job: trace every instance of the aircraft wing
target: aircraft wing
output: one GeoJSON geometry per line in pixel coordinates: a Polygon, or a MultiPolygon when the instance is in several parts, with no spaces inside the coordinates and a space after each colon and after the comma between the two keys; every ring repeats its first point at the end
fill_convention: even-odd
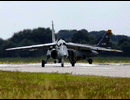
{"type": "Polygon", "coordinates": [[[66,43],[67,48],[70,49],[85,50],[87,50],[91,51],[91,47],[87,45],[80,44],[74,43],[66,43]]]}
{"type": "Polygon", "coordinates": [[[36,45],[26,46],[18,47],[5,49],[8,51],[9,50],[21,50],[19,49],[28,50],[38,49],[42,49],[49,48],[51,46],[52,46],[56,45],[55,41],[54,43],[49,43],[36,45]]]}
{"type": "Polygon", "coordinates": [[[102,47],[98,47],[89,45],[82,44],[72,43],[66,43],[67,48],[70,49],[84,50],[91,51],[93,50],[103,52],[124,52],[120,50],[111,49],[107,49],[102,47]]]}

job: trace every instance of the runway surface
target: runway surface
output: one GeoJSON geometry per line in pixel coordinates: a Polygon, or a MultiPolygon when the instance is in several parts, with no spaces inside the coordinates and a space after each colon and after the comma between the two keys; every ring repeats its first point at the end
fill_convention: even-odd
{"type": "Polygon", "coordinates": [[[29,72],[44,72],[49,73],[53,72],[64,73],[71,73],[75,75],[75,74],[78,75],[94,75],[103,76],[120,77],[129,77],[130,79],[130,63],[109,63],[101,64],[95,63],[91,64],[85,63],[77,63],[76,62],[75,67],[72,67],[70,63],[64,63],[64,68],[63,66],[62,68],[60,63],[53,64],[55,63],[49,63],[44,66],[46,67],[41,67],[41,63],[31,63],[27,64],[0,64],[0,70],[7,71],[12,71],[29,72]]]}

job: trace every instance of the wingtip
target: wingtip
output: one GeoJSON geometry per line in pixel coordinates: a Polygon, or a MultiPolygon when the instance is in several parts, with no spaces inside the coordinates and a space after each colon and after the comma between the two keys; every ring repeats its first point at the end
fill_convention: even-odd
{"type": "Polygon", "coordinates": [[[122,51],[120,50],[120,52],[124,52],[122,51]]]}
{"type": "Polygon", "coordinates": [[[12,50],[10,49],[4,49],[7,51],[12,50]]]}
{"type": "Polygon", "coordinates": [[[7,48],[9,49],[5,49],[6,51],[15,50],[12,48],[7,48]]]}
{"type": "Polygon", "coordinates": [[[115,50],[118,52],[124,52],[121,50],[115,50]]]}

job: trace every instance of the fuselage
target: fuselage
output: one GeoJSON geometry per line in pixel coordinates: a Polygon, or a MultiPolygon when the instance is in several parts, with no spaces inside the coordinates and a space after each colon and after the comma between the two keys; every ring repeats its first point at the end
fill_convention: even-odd
{"type": "Polygon", "coordinates": [[[68,58],[69,54],[68,55],[68,50],[66,46],[66,42],[62,39],[57,39],[59,40],[55,41],[56,43],[55,47],[51,47],[47,52],[47,56],[49,56],[53,58],[54,59],[64,58],[68,58]]]}
{"type": "Polygon", "coordinates": [[[47,55],[53,58],[53,59],[66,58],[71,58],[72,57],[75,61],[76,63],[76,61],[86,59],[86,57],[90,58],[89,57],[97,56],[99,53],[97,51],[91,50],[93,51],[82,50],[68,49],[66,45],[66,42],[62,39],[61,38],[59,39],[56,41],[55,40],[56,44],[55,47],[52,47],[48,50],[47,55]]]}

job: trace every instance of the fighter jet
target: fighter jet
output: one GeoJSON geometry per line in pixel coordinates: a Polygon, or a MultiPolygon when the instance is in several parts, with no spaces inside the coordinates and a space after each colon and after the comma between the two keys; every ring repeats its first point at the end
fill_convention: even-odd
{"type": "Polygon", "coordinates": [[[108,30],[106,34],[103,37],[98,44],[93,46],[91,45],[86,44],[70,43],[72,42],[66,43],[65,40],[62,38],[58,38],[60,39],[55,40],[55,34],[53,20],[52,23],[52,43],[50,43],[34,45],[19,47],[5,49],[8,51],[11,50],[21,50],[19,49],[26,50],[34,50],[43,49],[47,48],[46,60],[42,60],[42,67],[45,67],[45,63],[46,64],[48,59],[50,58],[54,59],[55,64],[57,60],[58,63],[61,63],[61,67],[64,67],[64,59],[69,59],[70,62],[73,67],[75,66],[76,61],[81,60],[87,59],[86,60],[90,63],[88,64],[92,64],[92,59],[90,58],[98,55],[102,52],[122,52],[121,50],[109,49],[103,47],[106,47],[108,45],[110,37],[111,37],[111,30],[108,30]]]}

